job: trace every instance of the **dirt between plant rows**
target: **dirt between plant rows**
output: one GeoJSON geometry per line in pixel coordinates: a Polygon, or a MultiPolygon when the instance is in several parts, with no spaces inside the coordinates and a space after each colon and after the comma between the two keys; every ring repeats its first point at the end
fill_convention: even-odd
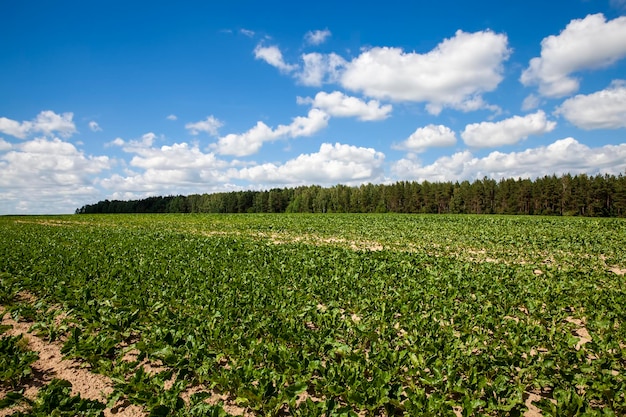
{"type": "MultiPolygon", "coordinates": [[[[62,358],[60,344],[47,342],[36,336],[29,333],[29,329],[33,323],[23,322],[17,322],[5,314],[4,308],[0,307],[0,314],[2,314],[2,324],[12,326],[5,334],[9,336],[23,335],[28,342],[28,348],[39,354],[39,359],[32,363],[33,377],[25,380],[19,388],[24,389],[24,395],[31,400],[35,399],[40,388],[49,383],[53,378],[64,379],[72,383],[72,395],[79,395],[83,398],[100,401],[106,404],[107,396],[113,392],[113,385],[111,380],[102,375],[93,373],[86,369],[80,361],[62,358]]],[[[136,417],[147,415],[139,406],[119,404],[114,409],[104,409],[105,416],[136,417]]],[[[0,417],[7,416],[18,410],[26,411],[27,406],[20,405],[12,408],[0,410],[0,417]]],[[[7,388],[0,388],[0,397],[5,397],[7,388]]]]}
{"type": "MultiPolygon", "coordinates": [[[[83,398],[107,402],[107,398],[113,391],[113,382],[105,376],[90,372],[82,360],[64,359],[61,353],[61,342],[48,342],[29,332],[32,322],[17,322],[9,317],[3,306],[0,306],[1,323],[12,327],[3,334],[10,336],[23,335],[28,342],[28,348],[38,353],[39,359],[32,364],[33,376],[23,382],[19,389],[24,389],[25,398],[35,399],[40,388],[50,382],[53,378],[64,379],[72,383],[72,395],[79,395],[83,398]]],[[[114,407],[104,409],[105,417],[143,417],[148,413],[141,407],[120,401],[114,407]]],[[[247,410],[236,405],[223,394],[212,393],[207,403],[214,404],[221,403],[226,412],[235,416],[255,416],[247,410]]],[[[352,242],[341,239],[332,238],[308,237],[320,243],[334,244],[338,243],[347,244],[353,249],[381,250],[383,246],[376,242],[352,242]]],[[[523,417],[542,417],[541,411],[531,403],[545,397],[540,390],[525,393],[525,404],[528,408],[523,417]]],[[[575,334],[579,339],[576,350],[591,339],[583,321],[569,317],[565,320],[577,326],[575,334]]],[[[191,394],[208,391],[201,387],[196,386],[189,388],[180,395],[188,403],[191,394]]],[[[161,366],[144,361],[141,365],[147,373],[155,373],[165,369],[161,366]]],[[[17,411],[26,411],[27,406],[19,405],[18,406],[0,410],[0,417],[5,417],[17,411]]],[[[607,266],[608,270],[617,275],[626,275],[626,269],[618,266],[607,266]]],[[[285,237],[275,234],[269,236],[272,243],[278,244],[286,242],[285,237]]],[[[39,223],[52,226],[65,226],[67,221],[39,222],[39,223]]],[[[21,293],[20,298],[27,300],[33,305],[36,301],[35,297],[29,294],[21,293]]],[[[132,350],[125,355],[125,360],[132,361],[138,355],[132,350]]],[[[0,385],[0,399],[5,397],[9,389],[0,385]]],[[[459,408],[455,408],[454,413],[460,417],[463,411],[459,408]]],[[[538,269],[533,272],[540,276],[544,272],[538,269]]],[[[216,232],[210,234],[226,234],[226,232],[216,232]]],[[[261,237],[269,237],[265,234],[260,233],[261,237]]],[[[486,261],[496,261],[487,257],[486,261]]],[[[300,241],[302,237],[295,240],[300,241]]]]}
{"type": "MultiPolygon", "coordinates": [[[[31,366],[34,375],[23,382],[17,389],[24,389],[24,396],[32,400],[36,398],[39,389],[50,382],[53,378],[64,379],[72,383],[72,395],[79,395],[83,398],[100,401],[106,404],[107,398],[113,391],[113,384],[110,378],[103,375],[90,372],[83,361],[63,358],[60,342],[48,342],[29,332],[32,322],[18,322],[12,319],[2,305],[0,308],[1,324],[12,326],[3,334],[9,336],[21,335],[27,340],[29,349],[38,353],[39,357],[31,366]]],[[[111,408],[106,408],[103,413],[107,417],[142,417],[148,414],[142,407],[121,400],[111,408]]],[[[211,393],[211,397],[207,399],[208,403],[215,404],[221,403],[225,411],[231,415],[250,417],[255,416],[250,411],[236,405],[223,394],[211,393]]],[[[525,392],[525,404],[528,408],[523,417],[543,417],[540,409],[533,405],[533,401],[539,401],[543,396],[541,391],[525,392]]],[[[576,335],[579,339],[576,349],[591,340],[582,320],[568,318],[567,322],[577,325],[576,335]]],[[[146,360],[140,364],[147,373],[156,373],[165,369],[161,364],[150,363],[146,360]]],[[[16,406],[0,410],[0,417],[6,417],[17,411],[28,411],[28,405],[21,404],[16,406]]],[[[188,387],[188,389],[180,395],[187,404],[192,394],[200,392],[209,392],[201,386],[188,387]]],[[[138,352],[131,350],[126,353],[124,360],[135,361],[138,352]]],[[[10,389],[0,386],[0,399],[4,398],[10,389]]],[[[20,299],[35,299],[30,294],[20,294],[20,299]]],[[[461,407],[456,407],[454,413],[458,416],[462,415],[461,407]]]]}
{"type": "MultiPolygon", "coordinates": [[[[10,336],[22,335],[28,341],[28,349],[37,353],[39,357],[31,366],[33,376],[23,381],[17,390],[24,389],[23,395],[30,400],[35,400],[40,389],[55,378],[69,381],[72,385],[72,395],[79,395],[83,398],[102,402],[106,404],[108,396],[113,392],[113,383],[110,378],[90,371],[83,361],[63,358],[61,351],[62,343],[58,342],[49,342],[29,332],[32,322],[18,322],[12,319],[2,305],[0,308],[1,324],[12,326],[2,336],[10,336]]],[[[149,414],[141,407],[121,400],[111,408],[104,409],[104,417],[143,417],[149,414]]],[[[211,392],[211,396],[206,401],[211,404],[221,403],[227,413],[236,416],[252,417],[253,415],[243,408],[230,403],[226,395],[211,392]]],[[[0,410],[0,417],[6,417],[18,411],[27,412],[29,407],[25,404],[18,405],[0,410]]],[[[139,365],[148,373],[155,373],[164,369],[162,366],[145,361],[139,365]]],[[[187,404],[192,394],[207,391],[202,387],[194,386],[180,395],[187,404]]],[[[0,385],[0,399],[4,398],[11,389],[0,385]]],[[[134,356],[134,352],[128,352],[126,357],[129,361],[134,356]]],[[[27,296],[21,298],[31,298],[27,296]]]]}

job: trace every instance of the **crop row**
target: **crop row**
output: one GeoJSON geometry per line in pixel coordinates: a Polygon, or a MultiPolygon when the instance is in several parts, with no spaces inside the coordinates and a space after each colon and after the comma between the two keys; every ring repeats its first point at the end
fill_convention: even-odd
{"type": "Polygon", "coordinates": [[[345,415],[364,414],[451,415],[456,411],[466,415],[511,415],[524,413],[530,394],[541,395],[535,405],[546,415],[625,415],[626,288],[624,276],[607,270],[606,265],[623,265],[623,254],[615,245],[625,238],[611,234],[625,223],[604,223],[599,219],[559,223],[548,219],[488,217],[370,216],[328,216],[324,223],[316,216],[132,216],[80,218],[78,225],[59,218],[42,221],[2,219],[0,254],[1,289],[6,298],[25,289],[41,300],[38,319],[51,337],[62,337],[65,355],[82,358],[97,371],[112,376],[116,382],[115,398],[125,398],[161,414],[192,413],[181,400],[183,391],[192,386],[227,394],[233,403],[258,415],[345,415]],[[70,323],[62,334],[41,314],[45,302],[69,313],[70,323]],[[163,365],[164,371],[154,376],[136,365],[144,360],[163,365]],[[123,357],[131,349],[137,353],[137,363],[128,363],[123,357]],[[372,250],[363,242],[375,243],[383,250],[372,250]],[[528,253],[516,253],[528,244],[528,253]],[[364,244],[355,251],[354,242],[364,244]]]}

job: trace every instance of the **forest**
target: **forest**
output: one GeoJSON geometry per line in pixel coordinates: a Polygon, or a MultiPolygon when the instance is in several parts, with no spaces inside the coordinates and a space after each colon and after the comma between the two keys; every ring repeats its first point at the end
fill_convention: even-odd
{"type": "Polygon", "coordinates": [[[553,215],[597,217],[626,217],[626,178],[623,174],[590,176],[585,174],[575,175],[566,174],[559,177],[555,175],[533,179],[503,179],[499,181],[485,177],[481,180],[456,182],[427,182],[401,181],[391,184],[366,184],[358,186],[337,185],[327,188],[316,185],[255,191],[251,190],[181,196],[157,196],[128,201],[106,200],[78,208],[75,214],[114,213],[371,213],[375,212],[416,213],[553,215]]]}

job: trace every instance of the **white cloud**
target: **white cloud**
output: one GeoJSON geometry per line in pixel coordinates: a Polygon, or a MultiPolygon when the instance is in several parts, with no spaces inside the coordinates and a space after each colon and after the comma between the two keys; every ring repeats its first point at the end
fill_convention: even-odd
{"type": "Polygon", "coordinates": [[[481,94],[495,89],[502,79],[502,63],[509,57],[507,36],[489,31],[470,33],[457,31],[454,37],[445,40],[427,54],[407,53],[400,48],[378,47],[366,50],[350,62],[335,53],[323,54],[315,52],[300,55],[301,65],[286,63],[279,48],[275,46],[266,47],[258,45],[255,50],[255,58],[263,60],[285,73],[292,73],[299,83],[308,86],[320,86],[325,83],[339,82],[343,87],[363,93],[371,97],[401,101],[427,102],[429,111],[436,115],[444,107],[451,107],[464,111],[471,111],[484,108],[499,112],[500,108],[485,103],[481,94]]]}
{"type": "Polygon", "coordinates": [[[27,135],[32,126],[32,122],[25,121],[21,123],[14,120],[3,117],[0,117],[0,132],[22,139],[26,138],[27,135]]]}
{"type": "Polygon", "coordinates": [[[223,137],[219,138],[218,142],[212,146],[217,153],[226,155],[245,156],[257,153],[262,146],[264,142],[272,141],[276,139],[277,135],[271,128],[261,121],[258,121],[257,124],[246,132],[241,134],[229,134],[223,137]]]}
{"type": "Polygon", "coordinates": [[[311,109],[306,117],[295,117],[290,125],[279,125],[275,130],[260,121],[252,128],[246,132],[241,134],[230,134],[219,138],[218,142],[212,146],[217,153],[226,155],[245,156],[256,153],[262,147],[263,143],[273,141],[284,138],[294,138],[304,136],[311,136],[328,125],[329,115],[320,109],[311,109]]]}
{"type": "Polygon", "coordinates": [[[308,113],[306,117],[301,116],[295,117],[290,125],[279,125],[275,131],[278,137],[290,137],[292,138],[304,136],[311,136],[327,126],[329,117],[325,112],[318,109],[311,109],[308,113]]]}
{"type": "Polygon", "coordinates": [[[0,151],[6,151],[12,148],[14,146],[10,143],[3,140],[5,139],[2,138],[0,138],[0,151]]]}
{"type": "Polygon", "coordinates": [[[88,125],[89,125],[90,130],[94,132],[102,131],[102,129],[98,124],[98,123],[94,121],[90,121],[88,125]]]}
{"type": "Polygon", "coordinates": [[[576,92],[579,87],[579,80],[570,75],[583,69],[593,69],[606,67],[621,59],[626,57],[626,15],[607,22],[603,14],[589,15],[583,19],[572,20],[559,35],[553,35],[543,39],[541,43],[541,56],[531,59],[529,66],[522,74],[520,80],[525,86],[538,85],[540,94],[549,97],[561,97],[576,92]]]}
{"type": "Polygon", "coordinates": [[[56,133],[63,137],[69,137],[77,131],[72,120],[73,118],[73,113],[69,112],[60,114],[57,114],[52,111],[42,111],[36,118],[33,123],[32,132],[40,132],[46,135],[50,135],[56,133]]]}
{"type": "Polygon", "coordinates": [[[464,151],[455,154],[437,159],[433,164],[424,166],[417,160],[413,158],[407,158],[401,159],[393,163],[391,168],[394,175],[404,180],[431,181],[435,182],[452,181],[471,178],[472,172],[465,172],[469,170],[465,167],[472,159],[472,154],[468,151],[464,151]]]}
{"type": "MultiPolygon", "coordinates": [[[[484,101],[483,97],[479,94],[475,94],[465,98],[461,103],[450,105],[450,107],[463,112],[469,112],[484,109],[492,111],[494,115],[498,115],[502,113],[502,110],[499,106],[490,104],[484,101]]],[[[431,102],[426,105],[426,109],[430,114],[437,115],[443,110],[444,106],[442,103],[435,103],[431,102]]]]}
{"type": "Polygon", "coordinates": [[[419,153],[424,151],[428,148],[435,147],[441,147],[454,146],[456,143],[456,133],[449,128],[443,125],[435,125],[431,124],[424,127],[419,128],[404,141],[397,145],[392,146],[393,149],[405,150],[419,153]]]}
{"type": "Polygon", "coordinates": [[[167,170],[184,168],[187,169],[191,168],[195,169],[223,167],[224,163],[218,161],[213,153],[202,153],[197,146],[190,146],[186,143],[176,143],[170,146],[166,145],[159,148],[152,147],[141,150],[136,150],[137,155],[132,158],[129,165],[147,169],[167,170]]]}
{"type": "Polygon", "coordinates": [[[409,159],[403,159],[396,162],[392,169],[395,175],[400,178],[421,181],[449,181],[481,179],[485,176],[496,179],[521,177],[526,178],[534,178],[546,175],[570,173],[574,175],[582,173],[592,174],[605,173],[617,175],[626,169],[626,144],[614,145],[608,145],[596,148],[591,148],[571,138],[566,138],[555,142],[549,145],[518,152],[504,153],[495,151],[482,158],[475,157],[468,151],[460,152],[450,156],[440,158],[432,164],[424,166],[417,161],[409,159]]]}
{"type": "Polygon", "coordinates": [[[288,64],[284,61],[281,50],[277,46],[273,46],[265,47],[260,44],[254,49],[255,58],[260,59],[277,68],[282,72],[287,73],[291,72],[297,69],[297,65],[288,64]]]}
{"type": "Polygon", "coordinates": [[[120,146],[120,147],[124,145],[125,143],[125,141],[121,138],[117,137],[119,138],[114,139],[112,142],[105,144],[105,146],[109,146],[113,145],[116,146],[120,146]]]}
{"type": "Polygon", "coordinates": [[[302,69],[295,74],[297,80],[302,84],[308,86],[320,86],[325,83],[333,83],[338,81],[347,62],[342,57],[334,53],[327,54],[315,53],[308,53],[301,56],[303,64],[302,69]]]}
{"type": "Polygon", "coordinates": [[[128,146],[123,148],[126,152],[134,154],[129,164],[137,170],[128,170],[124,175],[116,174],[100,181],[100,185],[106,189],[114,191],[114,195],[129,198],[136,198],[144,196],[158,194],[162,195],[201,192],[207,192],[217,185],[224,186],[229,179],[227,173],[228,163],[219,159],[212,153],[204,153],[196,145],[192,146],[186,143],[176,143],[170,146],[153,147],[146,142],[140,142],[146,146],[128,146]]]}
{"type": "Polygon", "coordinates": [[[32,130],[33,132],[42,133],[46,135],[52,135],[53,133],[57,133],[63,137],[69,137],[77,131],[72,120],[73,118],[73,113],[69,112],[60,114],[60,115],[48,110],[49,111],[42,111],[36,118],[33,123],[32,130]]]}
{"type": "Polygon", "coordinates": [[[185,128],[189,130],[192,135],[197,135],[201,132],[205,132],[212,136],[218,136],[218,129],[223,126],[223,122],[216,118],[212,114],[204,120],[193,123],[186,123],[185,128]]]}
{"type": "Polygon", "coordinates": [[[130,141],[131,145],[136,146],[142,148],[151,147],[157,137],[153,132],[149,132],[141,136],[141,141],[130,141]]]}
{"type": "Polygon", "coordinates": [[[67,113],[57,114],[50,110],[46,110],[39,113],[34,120],[20,122],[10,119],[4,117],[0,117],[0,132],[22,139],[32,134],[41,133],[45,135],[51,135],[56,133],[63,137],[69,137],[77,131],[73,122],[73,113],[69,112],[67,113]]]}
{"type": "Polygon", "coordinates": [[[152,147],[154,142],[157,137],[154,133],[150,132],[144,134],[140,139],[136,140],[126,141],[119,137],[107,144],[110,145],[119,146],[123,148],[125,152],[139,152],[144,149],[152,147]]]}
{"type": "Polygon", "coordinates": [[[305,35],[305,40],[308,44],[313,45],[319,45],[325,42],[327,38],[331,36],[330,30],[326,29],[322,30],[309,31],[305,35]]]}
{"type": "Polygon", "coordinates": [[[1,203],[0,210],[7,213],[23,211],[31,213],[71,213],[86,199],[94,198],[98,193],[94,185],[94,176],[110,168],[113,162],[106,156],[87,156],[73,145],[58,138],[50,139],[43,137],[2,148],[9,151],[0,155],[0,197],[1,203]]]}
{"type": "Polygon", "coordinates": [[[493,91],[502,80],[503,63],[509,56],[510,52],[506,35],[485,31],[473,33],[457,31],[454,37],[444,40],[433,50],[425,54],[419,54],[415,52],[404,52],[401,48],[377,47],[365,51],[346,65],[346,69],[341,78],[341,84],[346,88],[362,92],[371,97],[404,101],[426,102],[430,104],[429,111],[436,114],[443,107],[452,107],[462,109],[474,109],[468,102],[481,103],[480,93],[493,91]]]}
{"type": "Polygon", "coordinates": [[[562,115],[569,121],[580,128],[589,130],[594,129],[609,129],[626,128],[626,83],[623,81],[615,81],[609,88],[589,95],[578,95],[572,98],[568,99],[557,109],[556,113],[562,115]]]}
{"type": "Polygon", "coordinates": [[[336,117],[356,117],[360,120],[367,121],[383,120],[389,117],[392,110],[392,105],[381,105],[378,100],[371,100],[367,102],[355,97],[348,96],[338,91],[330,93],[322,92],[317,93],[314,99],[308,98],[303,99],[299,97],[297,101],[300,104],[310,104],[314,107],[322,110],[331,116],[336,117]]]}
{"type": "Polygon", "coordinates": [[[172,114],[171,114],[167,116],[166,119],[172,121],[176,121],[178,119],[176,115],[172,114]]]}
{"type": "Polygon", "coordinates": [[[524,100],[521,108],[523,111],[527,111],[532,110],[538,107],[540,103],[540,98],[533,94],[529,94],[524,100]]]}
{"type": "MultiPolygon", "coordinates": [[[[372,149],[340,144],[322,144],[319,152],[301,155],[281,165],[267,164],[236,168],[242,165],[235,161],[229,163],[220,159],[212,152],[204,153],[195,145],[180,143],[159,148],[148,146],[127,147],[128,143],[124,142],[124,151],[134,154],[125,173],[113,175],[98,182],[103,188],[113,191],[111,198],[141,198],[152,195],[184,194],[231,190],[241,188],[232,183],[233,180],[247,180],[254,184],[267,183],[283,186],[298,184],[334,184],[338,183],[355,184],[381,180],[384,155],[372,149]]],[[[301,132],[301,125],[293,131],[301,132]]]]}
{"type": "Polygon", "coordinates": [[[328,143],[320,145],[319,153],[303,154],[294,159],[287,161],[282,166],[269,163],[252,167],[242,168],[239,172],[239,178],[255,182],[262,182],[286,185],[301,184],[357,184],[380,180],[382,175],[382,167],[385,155],[372,149],[337,143],[333,145],[328,143]]]}
{"type": "Polygon", "coordinates": [[[545,113],[540,110],[535,113],[524,116],[516,116],[497,122],[488,122],[476,123],[467,125],[461,135],[464,141],[468,146],[479,147],[491,147],[514,144],[525,139],[530,135],[540,135],[552,131],[556,126],[556,122],[547,120],[545,113]]]}
{"type": "Polygon", "coordinates": [[[302,64],[290,64],[286,63],[280,50],[277,46],[264,47],[259,44],[255,49],[255,58],[260,59],[277,68],[284,73],[291,73],[300,84],[307,86],[320,86],[325,83],[333,83],[338,82],[342,72],[346,65],[345,59],[335,53],[323,54],[317,52],[302,54],[300,58],[302,64]]]}

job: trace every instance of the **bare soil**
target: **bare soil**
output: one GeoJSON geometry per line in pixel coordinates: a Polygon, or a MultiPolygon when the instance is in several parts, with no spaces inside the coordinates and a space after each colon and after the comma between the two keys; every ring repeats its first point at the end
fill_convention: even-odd
{"type": "MultiPolygon", "coordinates": [[[[8,336],[22,335],[28,341],[28,349],[38,353],[39,359],[32,364],[33,376],[22,383],[16,390],[24,389],[24,396],[31,400],[35,399],[41,387],[46,385],[55,378],[68,380],[72,385],[72,395],[79,395],[83,398],[100,401],[106,404],[108,396],[113,392],[113,383],[108,377],[90,371],[87,364],[79,360],[63,358],[61,351],[62,344],[58,342],[49,342],[33,334],[29,330],[33,322],[19,322],[12,319],[2,306],[0,307],[1,324],[12,326],[4,334],[8,336]]],[[[253,417],[254,415],[248,410],[235,404],[227,395],[215,393],[202,386],[194,386],[186,389],[180,395],[187,404],[194,393],[207,392],[212,395],[204,401],[213,405],[222,404],[222,408],[231,415],[236,416],[253,417]]],[[[111,408],[105,408],[104,413],[105,417],[142,417],[148,414],[143,408],[121,400],[111,408]]],[[[148,374],[155,374],[167,369],[162,364],[143,360],[140,364],[148,374]]],[[[5,417],[17,411],[28,411],[28,405],[20,404],[16,406],[0,410],[0,417],[5,417]]],[[[138,355],[137,351],[130,348],[122,359],[128,361],[135,361],[138,355]]],[[[37,298],[27,293],[20,293],[19,298],[23,301],[35,303],[37,298]]],[[[0,400],[6,396],[8,389],[0,386],[0,400]]],[[[166,389],[173,384],[174,380],[166,382],[166,389]]]]}
{"type": "MultiPolygon", "coordinates": [[[[110,379],[102,375],[91,372],[86,368],[84,363],[76,360],[64,359],[61,353],[61,345],[57,343],[50,343],[30,333],[29,329],[33,323],[25,322],[17,322],[6,314],[4,308],[0,306],[0,313],[2,317],[2,324],[13,326],[5,333],[10,336],[23,335],[28,342],[28,348],[39,354],[39,359],[32,364],[33,377],[23,382],[19,389],[24,389],[24,396],[34,401],[40,389],[55,378],[68,380],[72,385],[72,395],[79,395],[83,398],[100,401],[106,403],[107,397],[113,390],[113,385],[110,379]]],[[[127,405],[119,403],[112,409],[104,409],[105,416],[134,417],[139,417],[147,415],[139,406],[127,405]]],[[[4,417],[24,408],[11,408],[0,410],[0,417],[4,417]]],[[[0,387],[0,398],[4,397],[7,393],[6,389],[0,387]]]]}

